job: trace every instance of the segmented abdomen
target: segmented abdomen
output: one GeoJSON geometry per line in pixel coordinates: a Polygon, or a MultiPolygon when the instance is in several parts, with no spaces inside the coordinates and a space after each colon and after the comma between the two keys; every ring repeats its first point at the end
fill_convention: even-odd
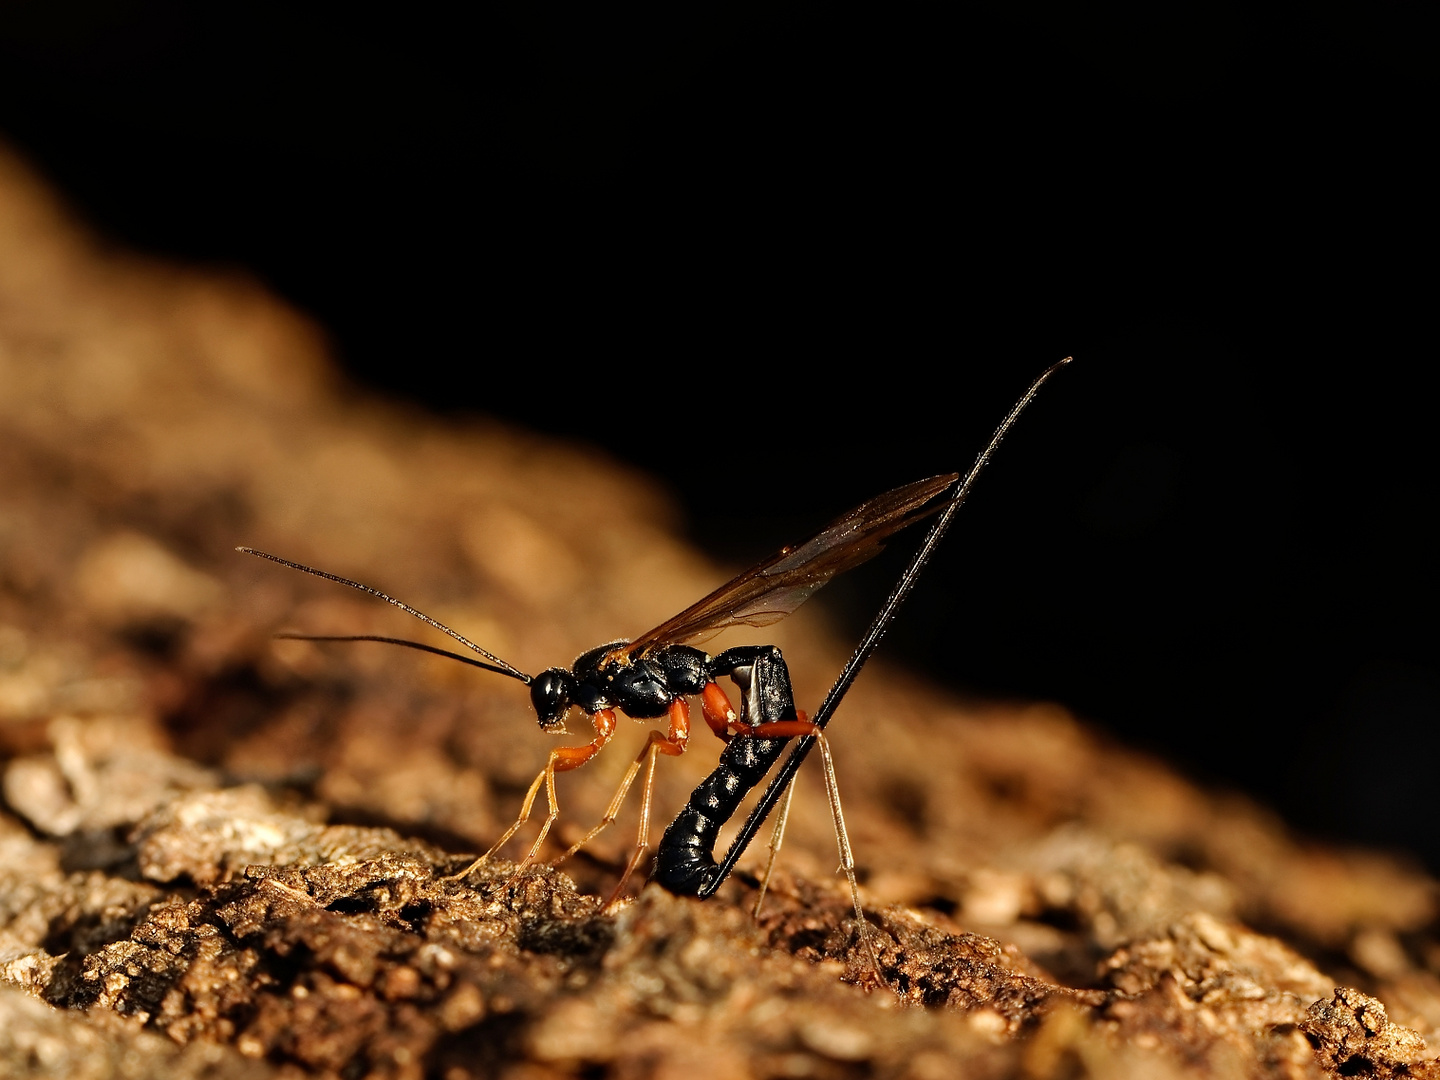
{"type": "Polygon", "coordinates": [[[743,799],[765,776],[790,740],[786,738],[758,738],[736,737],[723,750],[716,768],[693,792],[685,807],[666,829],[658,847],[652,878],[671,892],[682,895],[695,895],[711,883],[717,869],[714,851],[720,827],[734,815],[743,799]]]}

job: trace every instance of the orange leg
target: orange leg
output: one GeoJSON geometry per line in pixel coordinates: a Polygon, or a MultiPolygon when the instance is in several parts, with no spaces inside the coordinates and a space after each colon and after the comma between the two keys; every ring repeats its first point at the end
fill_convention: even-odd
{"type": "Polygon", "coordinates": [[[619,898],[627,881],[639,864],[649,846],[649,825],[652,803],[654,773],[657,755],[678,756],[684,752],[689,738],[689,706],[683,698],[676,698],[668,709],[669,731],[664,735],[657,731],[650,732],[645,746],[630,765],[600,822],[558,859],[557,863],[578,851],[615,820],[630,788],[643,766],[646,773],[642,794],[637,846],[607,903],[607,907],[614,904],[619,898]]]}
{"type": "Polygon", "coordinates": [[[807,720],[799,719],[794,721],[778,721],[759,724],[752,727],[747,726],[744,734],[751,737],[771,738],[778,737],[794,737],[821,734],[821,729],[807,720]]]}
{"type": "Polygon", "coordinates": [[[559,812],[555,788],[555,773],[579,768],[597,754],[612,739],[617,721],[614,711],[608,709],[594,713],[591,719],[596,733],[594,740],[586,746],[557,748],[551,751],[545,767],[528,789],[518,818],[486,853],[482,855],[463,871],[451,878],[463,879],[477,867],[485,862],[497,851],[528,821],[534,801],[543,782],[546,790],[548,814],[539,834],[531,849],[517,867],[517,877],[535,859],[559,812]]]}
{"type": "Polygon", "coordinates": [[[811,735],[820,736],[822,729],[808,720],[807,715],[802,711],[797,710],[797,719],[792,721],[774,721],[751,726],[739,721],[732,721],[732,725],[736,728],[738,734],[747,737],[781,737],[786,738],[811,735]]]}
{"type": "Polygon", "coordinates": [[[702,692],[702,713],[707,724],[715,735],[725,742],[730,741],[731,735],[729,729],[737,720],[737,715],[723,689],[716,682],[712,681],[707,683],[702,692]]]}

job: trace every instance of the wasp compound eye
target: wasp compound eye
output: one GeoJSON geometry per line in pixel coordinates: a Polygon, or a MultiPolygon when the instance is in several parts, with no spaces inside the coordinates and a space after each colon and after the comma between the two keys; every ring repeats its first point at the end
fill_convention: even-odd
{"type": "Polygon", "coordinates": [[[571,704],[571,698],[569,690],[570,673],[560,668],[549,668],[537,675],[531,683],[531,697],[540,725],[543,729],[552,730],[563,726],[564,718],[571,704]]]}

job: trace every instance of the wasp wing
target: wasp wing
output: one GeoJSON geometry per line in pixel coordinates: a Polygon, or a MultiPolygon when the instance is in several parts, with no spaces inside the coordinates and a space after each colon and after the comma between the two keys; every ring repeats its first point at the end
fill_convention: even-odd
{"type": "Polygon", "coordinates": [[[958,479],[958,474],[945,474],[901,486],[876,497],[847,512],[806,542],[785,548],[720,587],[690,607],[631,642],[619,651],[632,660],[661,645],[702,641],[734,625],[769,626],[788,615],[833,577],[877,555],[890,535],[939,509],[942,504],[928,505],[958,479]]]}

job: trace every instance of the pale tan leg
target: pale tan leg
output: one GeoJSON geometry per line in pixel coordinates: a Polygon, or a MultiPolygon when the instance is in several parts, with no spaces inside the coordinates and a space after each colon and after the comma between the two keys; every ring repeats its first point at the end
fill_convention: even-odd
{"type": "MultiPolygon", "coordinates": [[[[547,816],[531,849],[518,865],[512,879],[518,878],[523,872],[536,858],[551,828],[558,817],[559,811],[555,785],[555,760],[559,751],[552,751],[546,770],[542,776],[546,783],[548,810],[547,816]]],[[[528,805],[523,811],[528,815],[528,805]]]]}
{"type": "MultiPolygon", "coordinates": [[[[626,796],[645,759],[650,756],[651,742],[647,742],[647,746],[627,770],[616,792],[599,823],[595,826],[561,855],[552,861],[551,865],[559,865],[587,845],[616,819],[626,796]]],[[[651,738],[664,738],[657,732],[651,732],[651,738]]],[[[650,770],[653,772],[653,761],[650,770]]]]}
{"type": "Polygon", "coordinates": [[[822,733],[817,736],[822,758],[827,795],[830,805],[840,859],[840,867],[846,874],[849,884],[859,932],[866,945],[876,975],[882,983],[887,985],[864,915],[854,869],[854,861],[844,821],[832,757],[828,742],[822,733]]]}
{"type": "MultiPolygon", "coordinates": [[[[794,777],[786,788],[769,843],[769,854],[754,907],[752,917],[758,920],[763,902],[773,871],[778,852],[782,844],[795,787],[794,777]]],[[[809,721],[805,713],[797,710],[796,719],[792,721],[773,721],[747,728],[741,733],[749,736],[770,737],[814,736],[823,740],[822,730],[809,721]]]]}
{"type": "Polygon", "coordinates": [[[581,747],[563,747],[550,751],[545,769],[534,780],[528,790],[518,818],[491,848],[460,873],[449,876],[451,880],[463,879],[501,848],[529,818],[534,801],[542,783],[546,789],[548,812],[539,834],[530,851],[518,865],[515,874],[516,878],[534,861],[559,813],[555,784],[555,772],[578,768],[601,750],[614,734],[615,718],[612,710],[602,710],[591,717],[597,734],[592,743],[581,747]]]}
{"type": "Polygon", "coordinates": [[[661,738],[651,743],[646,779],[643,789],[636,847],[622,874],[606,904],[607,911],[621,899],[625,885],[640,863],[649,846],[649,827],[652,804],[654,775],[659,753],[676,754],[680,751],[667,750],[671,744],[661,738]]]}
{"type": "Polygon", "coordinates": [[[653,783],[655,760],[654,751],[656,744],[666,742],[666,737],[657,731],[651,731],[645,747],[629,767],[599,823],[555,860],[551,863],[556,866],[578,852],[616,820],[629,790],[642,766],[648,765],[644,800],[648,803],[650,790],[653,783]]]}
{"type": "Polygon", "coordinates": [[[448,876],[447,880],[460,880],[468,877],[470,873],[485,863],[528,821],[535,798],[542,784],[551,773],[550,763],[546,767],[531,784],[523,801],[521,810],[517,819],[486,852],[478,857],[462,871],[448,876]]]}
{"type": "Polygon", "coordinates": [[[607,910],[619,899],[628,880],[638,866],[649,845],[649,825],[652,805],[655,768],[658,755],[678,756],[685,751],[689,734],[689,710],[684,698],[677,698],[668,709],[669,729],[666,735],[651,731],[645,746],[626,772],[601,821],[556,861],[562,861],[576,852],[616,819],[626,796],[642,765],[647,769],[643,787],[637,845],[606,905],[607,910]]]}
{"type": "Polygon", "coordinates": [[[786,790],[779,808],[769,844],[769,856],[761,879],[752,917],[758,921],[763,902],[771,879],[777,856],[782,844],[795,787],[793,778],[786,790]]]}

